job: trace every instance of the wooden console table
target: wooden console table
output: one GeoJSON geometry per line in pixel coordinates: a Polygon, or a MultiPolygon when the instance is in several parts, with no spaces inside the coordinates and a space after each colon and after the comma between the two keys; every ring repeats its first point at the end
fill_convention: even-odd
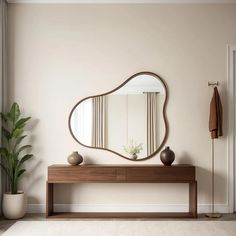
{"type": "Polygon", "coordinates": [[[78,166],[62,165],[52,165],[48,167],[48,176],[46,196],[46,217],[55,218],[67,218],[71,217],[78,218],[158,218],[162,217],[167,218],[197,218],[197,182],[195,178],[195,167],[191,165],[174,165],[170,166],[156,165],[82,165],[78,166]],[[53,190],[54,184],[59,184],[62,183],[135,183],[189,183],[189,212],[178,212],[180,213],[172,212],[165,213],[155,212],[66,212],[54,212],[53,207],[53,201],[54,197],[53,190]]]}

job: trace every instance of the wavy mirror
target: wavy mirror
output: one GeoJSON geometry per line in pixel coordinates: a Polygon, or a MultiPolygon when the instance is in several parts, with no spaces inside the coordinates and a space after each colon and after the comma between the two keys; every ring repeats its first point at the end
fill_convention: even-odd
{"type": "Polygon", "coordinates": [[[76,104],[72,110],[69,117],[69,128],[72,135],[75,140],[82,145],[87,147],[107,150],[117,154],[122,157],[129,160],[138,161],[148,159],[160,151],[166,141],[168,130],[166,115],[167,92],[167,88],[163,80],[156,74],[149,72],[141,72],[132,76],[117,88],[109,92],[100,95],[92,96],[83,99],[76,104]]]}

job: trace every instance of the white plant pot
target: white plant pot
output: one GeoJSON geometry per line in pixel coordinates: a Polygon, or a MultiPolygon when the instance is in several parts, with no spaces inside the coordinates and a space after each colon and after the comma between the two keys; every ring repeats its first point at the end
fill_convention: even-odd
{"type": "Polygon", "coordinates": [[[3,196],[3,207],[2,205],[3,215],[8,219],[19,219],[23,217],[25,215],[27,206],[27,198],[25,193],[19,190],[17,194],[5,193],[3,196]]]}

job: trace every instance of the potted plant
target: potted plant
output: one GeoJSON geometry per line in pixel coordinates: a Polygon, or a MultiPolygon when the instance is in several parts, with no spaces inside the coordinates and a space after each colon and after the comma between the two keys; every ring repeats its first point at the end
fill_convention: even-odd
{"type": "Polygon", "coordinates": [[[137,153],[138,155],[143,148],[142,145],[143,145],[142,143],[138,144],[132,140],[131,140],[129,145],[125,146],[124,147],[125,152],[126,152],[132,156],[130,157],[134,160],[137,160],[138,156],[137,153]]]}
{"type": "Polygon", "coordinates": [[[1,162],[0,164],[2,168],[5,172],[9,180],[10,186],[10,191],[3,195],[3,205],[2,207],[4,216],[9,219],[17,219],[22,218],[25,214],[26,210],[27,202],[26,196],[24,192],[18,190],[18,184],[20,179],[26,170],[23,166],[26,161],[32,158],[33,154],[22,154],[27,149],[31,148],[31,145],[21,145],[21,143],[27,135],[23,135],[25,126],[30,117],[22,118],[18,103],[13,103],[9,112],[5,113],[1,113],[2,121],[2,134],[3,138],[2,147],[0,147],[1,162]]]}

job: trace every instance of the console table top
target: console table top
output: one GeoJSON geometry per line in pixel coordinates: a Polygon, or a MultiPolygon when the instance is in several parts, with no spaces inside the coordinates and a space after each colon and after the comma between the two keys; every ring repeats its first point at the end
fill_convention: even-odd
{"type": "Polygon", "coordinates": [[[170,166],[165,166],[162,164],[145,164],[141,165],[135,164],[137,165],[123,164],[85,164],[73,166],[68,164],[54,164],[47,167],[50,168],[75,168],[98,167],[123,167],[121,168],[125,167],[130,168],[134,167],[136,168],[141,167],[139,168],[150,167],[167,168],[180,168],[178,167],[184,168],[195,167],[194,165],[188,164],[174,164],[170,166]]]}

